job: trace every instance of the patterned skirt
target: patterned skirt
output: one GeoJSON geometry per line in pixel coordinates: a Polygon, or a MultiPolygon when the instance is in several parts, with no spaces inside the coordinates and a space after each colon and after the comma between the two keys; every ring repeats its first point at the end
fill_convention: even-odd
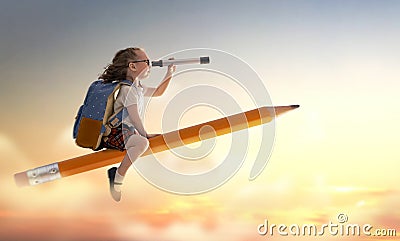
{"type": "Polygon", "coordinates": [[[102,146],[103,148],[116,149],[122,151],[126,150],[125,149],[125,145],[124,141],[126,142],[131,135],[135,134],[135,129],[133,128],[129,128],[125,126],[118,126],[120,127],[113,128],[112,127],[111,132],[108,136],[107,140],[102,142],[102,146]]]}

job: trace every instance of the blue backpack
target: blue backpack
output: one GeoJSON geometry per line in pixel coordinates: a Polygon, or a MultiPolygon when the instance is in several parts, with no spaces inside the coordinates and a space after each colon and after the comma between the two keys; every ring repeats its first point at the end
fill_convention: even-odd
{"type": "Polygon", "coordinates": [[[95,150],[101,149],[100,145],[103,137],[108,136],[111,130],[111,128],[116,127],[122,123],[122,110],[117,113],[113,113],[113,108],[115,100],[115,93],[120,89],[122,85],[130,85],[133,83],[129,80],[119,81],[115,81],[110,83],[106,83],[101,80],[97,80],[91,84],[86,95],[83,105],[81,105],[76,116],[73,131],[73,138],[75,139],[78,146],[95,150]]]}

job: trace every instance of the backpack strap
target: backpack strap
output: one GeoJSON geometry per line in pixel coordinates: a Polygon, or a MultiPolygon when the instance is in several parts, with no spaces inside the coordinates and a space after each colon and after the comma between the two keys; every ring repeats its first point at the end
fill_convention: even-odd
{"type": "Polygon", "coordinates": [[[122,120],[117,119],[116,117],[119,113],[120,112],[114,113],[113,114],[115,99],[115,95],[116,91],[120,90],[120,89],[122,85],[126,85],[131,86],[132,82],[128,80],[123,80],[118,83],[111,94],[110,94],[108,98],[105,112],[103,120],[103,125],[106,129],[103,135],[105,137],[109,135],[112,127],[116,127],[114,126],[122,120]],[[112,123],[109,122],[110,119],[113,119],[112,123]]]}

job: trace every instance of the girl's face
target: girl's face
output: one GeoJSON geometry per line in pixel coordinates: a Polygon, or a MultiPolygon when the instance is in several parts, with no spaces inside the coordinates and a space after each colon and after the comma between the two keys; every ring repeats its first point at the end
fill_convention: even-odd
{"type": "Polygon", "coordinates": [[[141,50],[137,50],[136,55],[137,53],[137,60],[133,61],[129,64],[127,73],[127,77],[131,77],[134,81],[136,78],[140,80],[149,77],[150,71],[150,62],[149,58],[145,52],[141,50]]]}

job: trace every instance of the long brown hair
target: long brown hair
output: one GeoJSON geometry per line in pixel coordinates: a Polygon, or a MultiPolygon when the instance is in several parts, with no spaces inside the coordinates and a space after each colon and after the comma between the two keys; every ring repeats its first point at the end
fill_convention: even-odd
{"type": "Polygon", "coordinates": [[[113,59],[111,64],[108,65],[105,69],[103,73],[99,78],[100,79],[101,79],[105,82],[120,81],[126,79],[127,69],[129,62],[134,61],[136,60],[137,56],[136,51],[140,50],[144,50],[141,48],[135,47],[132,47],[121,50],[119,50],[115,55],[113,59]]]}

